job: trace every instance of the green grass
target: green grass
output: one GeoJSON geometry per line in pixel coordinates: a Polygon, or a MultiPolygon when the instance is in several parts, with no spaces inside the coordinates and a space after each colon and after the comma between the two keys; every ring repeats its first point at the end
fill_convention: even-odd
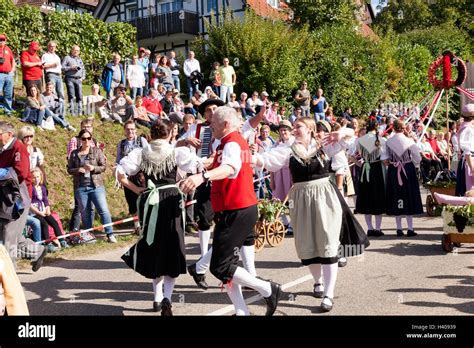
{"type": "MultiPolygon", "coordinates": [[[[79,131],[74,133],[57,126],[55,131],[46,131],[42,132],[32,125],[20,121],[21,109],[11,117],[0,114],[0,120],[10,122],[17,130],[26,125],[33,126],[36,131],[33,145],[41,149],[45,157],[45,170],[50,203],[52,210],[58,213],[63,223],[63,227],[67,230],[69,219],[71,215],[74,201],[72,177],[67,172],[67,143],[73,136],[77,136],[80,129],[80,123],[82,118],[65,115],[68,122],[79,131]]],[[[93,136],[100,142],[105,143],[105,154],[107,158],[107,169],[103,174],[107,196],[107,200],[113,221],[128,217],[128,208],[124,197],[123,190],[114,188],[115,180],[113,173],[113,166],[115,165],[117,144],[124,138],[124,131],[121,125],[109,122],[105,123],[101,122],[99,116],[95,115],[93,136]]],[[[15,94],[18,99],[24,99],[25,94],[24,87],[16,85],[15,94]]],[[[148,130],[143,127],[138,129],[137,135],[147,134],[148,130]]],[[[84,90],[90,93],[90,86],[84,86],[84,90]]],[[[96,221],[95,225],[101,224],[96,221]]]]}

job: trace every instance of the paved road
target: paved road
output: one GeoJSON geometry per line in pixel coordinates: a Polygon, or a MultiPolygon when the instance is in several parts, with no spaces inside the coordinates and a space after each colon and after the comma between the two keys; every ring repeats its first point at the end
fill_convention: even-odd
{"type": "MultiPolygon", "coordinates": [[[[395,236],[394,218],[384,218],[382,227],[387,236],[371,240],[371,246],[362,257],[349,259],[349,264],[338,273],[334,309],[329,314],[322,314],[319,309],[319,300],[311,296],[313,282],[306,268],[301,266],[296,256],[293,239],[288,237],[278,248],[266,248],[256,255],[256,267],[260,276],[285,284],[285,297],[277,311],[276,315],[459,315],[474,314],[474,244],[465,244],[454,253],[447,254],[441,250],[442,219],[423,216],[414,219],[414,226],[419,235],[413,238],[399,238],[395,236]]],[[[125,249],[118,249],[112,251],[75,260],[60,260],[34,273],[27,271],[20,272],[20,278],[25,289],[31,315],[158,315],[151,310],[152,298],[151,282],[127,268],[120,258],[125,249]]],[[[173,299],[173,310],[176,315],[229,315],[233,314],[227,294],[219,288],[219,282],[210,274],[208,278],[211,288],[207,291],[198,290],[189,274],[178,278],[173,299]]],[[[249,307],[252,314],[262,315],[266,307],[255,292],[244,292],[244,296],[252,302],[249,307]]],[[[188,261],[192,262],[198,258],[199,246],[197,237],[186,237],[188,261]]],[[[364,227],[363,216],[358,215],[360,221],[364,227]]]]}

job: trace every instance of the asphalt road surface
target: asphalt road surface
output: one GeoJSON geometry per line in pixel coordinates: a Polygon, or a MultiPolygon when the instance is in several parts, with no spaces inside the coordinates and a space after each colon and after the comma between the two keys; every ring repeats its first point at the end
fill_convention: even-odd
{"type": "MultiPolygon", "coordinates": [[[[423,216],[414,218],[414,227],[419,236],[396,238],[394,218],[384,217],[382,225],[385,236],[371,239],[371,245],[362,257],[350,258],[347,267],[339,269],[333,309],[330,313],[322,313],[319,308],[320,300],[312,297],[312,280],[306,267],[302,267],[296,255],[293,237],[286,237],[282,245],[274,248],[266,247],[256,255],[256,267],[259,275],[284,285],[285,295],[277,310],[276,315],[457,315],[474,314],[474,244],[464,244],[453,253],[446,254],[441,247],[442,219],[423,216]]],[[[128,268],[120,257],[127,249],[120,248],[112,251],[73,260],[60,260],[45,266],[36,273],[27,270],[18,272],[25,291],[31,315],[160,315],[152,311],[153,292],[151,282],[128,268]]],[[[190,275],[182,275],[177,279],[173,300],[173,314],[178,315],[232,315],[233,311],[230,300],[220,286],[219,281],[209,274],[208,281],[210,287],[206,292],[197,288],[190,275]]],[[[257,292],[245,291],[244,295],[248,302],[251,314],[264,315],[265,304],[257,292]]],[[[199,253],[199,238],[192,236],[186,236],[188,263],[196,261],[199,253]]],[[[364,227],[363,215],[356,215],[364,227]]]]}

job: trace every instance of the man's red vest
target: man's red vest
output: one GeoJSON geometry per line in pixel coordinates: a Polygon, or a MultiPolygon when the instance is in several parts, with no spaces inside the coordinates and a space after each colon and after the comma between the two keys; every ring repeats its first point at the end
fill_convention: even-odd
{"type": "Polygon", "coordinates": [[[218,212],[246,208],[251,206],[257,204],[256,196],[253,185],[253,173],[251,165],[251,155],[249,147],[247,143],[237,131],[227,135],[221,140],[221,144],[216,149],[217,153],[213,161],[212,169],[216,168],[220,166],[223,149],[226,144],[231,142],[235,142],[241,147],[241,152],[242,166],[236,178],[232,179],[227,178],[222,180],[217,180],[212,182],[211,197],[211,202],[214,212],[218,212]]]}

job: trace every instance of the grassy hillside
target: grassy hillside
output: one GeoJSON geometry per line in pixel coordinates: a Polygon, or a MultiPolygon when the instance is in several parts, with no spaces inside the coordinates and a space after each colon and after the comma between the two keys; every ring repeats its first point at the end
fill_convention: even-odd
{"type": "MultiPolygon", "coordinates": [[[[81,118],[67,116],[66,119],[79,131],[75,133],[64,130],[60,127],[56,127],[56,131],[47,131],[41,132],[35,127],[36,132],[33,145],[41,149],[45,156],[45,164],[50,203],[54,211],[58,212],[66,228],[68,222],[73,208],[73,190],[72,177],[67,172],[66,146],[68,141],[79,132],[81,118]]],[[[128,210],[122,189],[118,190],[114,188],[115,178],[113,175],[113,168],[116,158],[116,148],[120,140],[124,138],[123,126],[110,122],[102,123],[97,116],[94,125],[94,137],[99,141],[105,143],[105,154],[107,158],[107,169],[104,175],[108,203],[112,218],[114,220],[128,216],[128,210]]],[[[0,114],[0,120],[6,121],[12,123],[15,127],[17,131],[26,124],[20,121],[19,116],[15,117],[7,117],[0,114]]],[[[138,135],[145,134],[145,128],[138,128],[138,135]]]]}

